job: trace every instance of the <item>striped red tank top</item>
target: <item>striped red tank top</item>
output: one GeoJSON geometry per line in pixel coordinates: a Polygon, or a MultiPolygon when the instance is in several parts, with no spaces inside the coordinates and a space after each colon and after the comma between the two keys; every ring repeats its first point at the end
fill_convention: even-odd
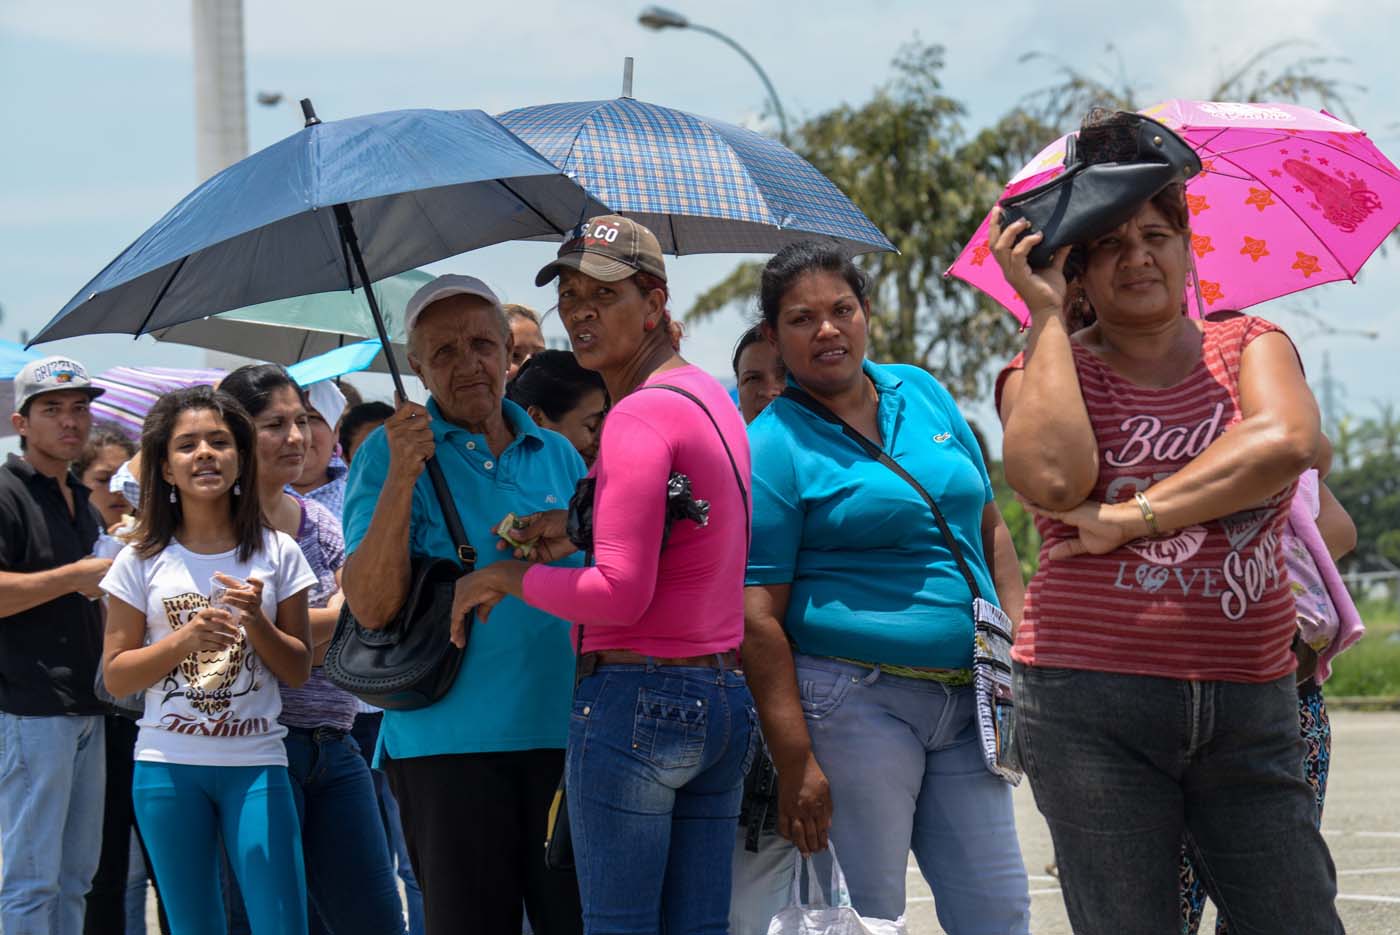
{"type": "MultiPolygon", "coordinates": [[[[1279,538],[1295,484],[1249,509],[1157,538],[1135,540],[1108,554],[1047,561],[1046,550],[1076,533],[1072,526],[1040,518],[1035,522],[1043,540],[1039,568],[1028,585],[1023,619],[1012,656],[1024,664],[1198,680],[1261,682],[1277,679],[1295,668],[1291,648],[1296,615],[1279,538]]],[[[1072,345],[1080,386],[1100,450],[1099,477],[1090,499],[1118,503],[1181,469],[1241,419],[1238,376],[1243,349],[1257,336],[1281,330],[1260,318],[1242,316],[1225,322],[1203,322],[1202,360],[1182,382],[1164,389],[1133,385],[1083,346],[1072,345]]],[[[997,390],[1007,373],[1024,365],[1020,354],[1002,371],[997,390]]]]}

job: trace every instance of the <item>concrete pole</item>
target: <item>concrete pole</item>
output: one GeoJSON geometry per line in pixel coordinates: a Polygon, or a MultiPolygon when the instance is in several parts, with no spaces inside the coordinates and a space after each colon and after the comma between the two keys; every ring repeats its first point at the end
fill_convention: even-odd
{"type": "MultiPolygon", "coordinates": [[[[248,155],[245,61],[242,0],[192,0],[192,9],[196,120],[196,171],[200,183],[248,155]]],[[[241,357],[214,351],[205,351],[205,366],[230,370],[248,361],[241,357]]]]}
{"type": "Polygon", "coordinates": [[[195,80],[197,174],[201,182],[248,154],[245,65],[242,0],[192,0],[195,80]]]}

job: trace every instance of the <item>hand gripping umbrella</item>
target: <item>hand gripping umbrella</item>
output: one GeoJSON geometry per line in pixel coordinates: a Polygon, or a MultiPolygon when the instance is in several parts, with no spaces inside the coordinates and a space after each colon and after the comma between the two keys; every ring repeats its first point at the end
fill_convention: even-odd
{"type": "MultiPolygon", "coordinates": [[[[380,341],[388,348],[391,342],[370,283],[418,266],[493,243],[543,236],[561,237],[587,217],[609,210],[481,110],[402,110],[321,123],[308,100],[301,101],[307,124],[301,131],[234,164],[200,185],[89,282],[36,336],[33,343],[95,333],[147,333],[228,310],[302,294],[362,287],[380,341]]],[[[448,496],[440,467],[431,459],[427,466],[440,501],[448,496]]],[[[403,397],[402,379],[392,354],[385,354],[396,389],[403,397]]]]}

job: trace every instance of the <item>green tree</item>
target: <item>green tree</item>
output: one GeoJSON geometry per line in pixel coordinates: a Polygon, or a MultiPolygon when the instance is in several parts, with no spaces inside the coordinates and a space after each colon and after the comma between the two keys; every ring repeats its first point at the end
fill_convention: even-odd
{"type": "MultiPolygon", "coordinates": [[[[870,278],[872,315],[869,353],[873,359],[919,364],[933,371],[957,397],[971,398],[987,388],[989,362],[1008,359],[1015,351],[1017,324],[1006,310],[977,291],[942,277],[1000,192],[1004,181],[1055,134],[1024,111],[1013,111],[995,125],[969,137],[963,129],[964,105],[944,93],[939,78],[943,63],[943,48],[916,42],[903,48],[893,62],[894,78],[862,106],[842,105],[805,121],[795,132],[795,149],[841,188],[889,237],[899,252],[864,255],[857,261],[870,278]]],[[[751,304],[757,294],[761,265],[748,262],[701,295],[687,314],[687,321],[698,321],[731,304],[751,304]]]]}
{"type": "MultiPolygon", "coordinates": [[[[1275,42],[1255,52],[1239,64],[1228,65],[1212,83],[1195,89],[1207,101],[1287,101],[1312,104],[1350,119],[1346,98],[1365,89],[1330,73],[1333,68],[1347,63],[1345,59],[1316,52],[1316,43],[1297,39],[1275,42]]],[[[1045,62],[1054,68],[1056,80],[1029,95],[1025,106],[1038,120],[1067,132],[1077,126],[1084,113],[1096,106],[1120,110],[1137,110],[1154,102],[1129,75],[1124,61],[1115,44],[1109,43],[1099,64],[1091,71],[1047,53],[1032,50],[1019,58],[1022,63],[1045,62]]]]}
{"type": "MultiPolygon", "coordinates": [[[[1006,310],[969,285],[942,277],[1010,178],[1047,143],[1069,128],[1094,104],[1135,110],[1144,103],[1142,89],[1131,83],[1112,45],[1104,59],[1117,61],[1117,71],[1095,75],[1037,51],[1021,57],[1023,62],[1049,62],[1056,68],[1056,79],[976,134],[966,131],[964,105],[944,92],[940,78],[944,62],[944,48],[916,40],[902,48],[892,62],[893,77],[864,104],[839,106],[805,120],[793,135],[794,149],[830,178],[890,239],[900,253],[865,255],[856,260],[870,277],[872,310],[870,354],[876,360],[917,364],[930,370],[961,400],[980,396],[990,387],[990,366],[1008,359],[1019,345],[1017,324],[1006,310]]],[[[1305,99],[1345,114],[1344,95],[1356,88],[1325,73],[1342,60],[1313,53],[1308,43],[1292,41],[1269,45],[1201,90],[1216,100],[1305,99]]],[[[685,318],[697,323],[729,305],[754,306],[762,265],[746,262],[699,296],[685,318]]]]}
{"type": "Polygon", "coordinates": [[[1325,482],[1356,524],[1358,541],[1356,556],[1363,559],[1380,556],[1400,566],[1400,454],[1383,451],[1367,451],[1349,468],[1335,468],[1325,482]]]}

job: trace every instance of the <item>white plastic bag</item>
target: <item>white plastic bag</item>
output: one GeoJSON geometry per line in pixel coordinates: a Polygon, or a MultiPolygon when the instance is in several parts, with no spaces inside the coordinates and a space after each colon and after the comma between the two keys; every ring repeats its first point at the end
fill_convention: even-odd
{"type": "MultiPolygon", "coordinates": [[[[774,916],[769,925],[768,935],[907,935],[903,915],[894,921],[862,918],[851,905],[828,905],[815,882],[811,858],[805,858],[795,852],[793,877],[788,906],[774,916]],[[809,879],[809,904],[803,905],[801,898],[801,881],[804,864],[807,868],[809,879]]],[[[836,903],[849,902],[844,897],[847,891],[845,878],[832,846],[830,853],[832,866],[829,892],[836,903]]]]}

